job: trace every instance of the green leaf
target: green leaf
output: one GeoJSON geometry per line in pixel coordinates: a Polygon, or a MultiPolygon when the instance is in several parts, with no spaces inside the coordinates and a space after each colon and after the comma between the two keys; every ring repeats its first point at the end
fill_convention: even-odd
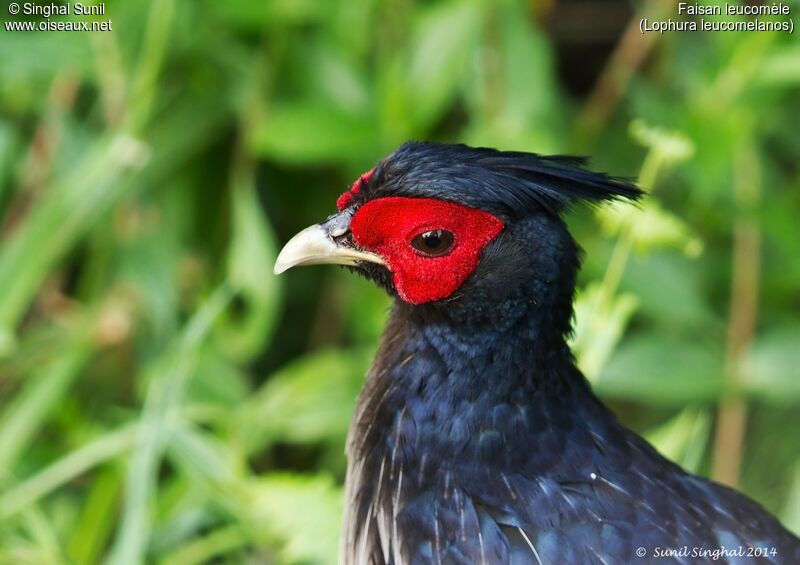
{"type": "Polygon", "coordinates": [[[300,102],[278,105],[270,109],[258,123],[249,131],[248,144],[252,151],[279,161],[297,164],[306,164],[332,161],[337,159],[356,160],[373,151],[378,142],[377,132],[374,121],[370,116],[348,115],[332,105],[316,102],[300,102]]]}
{"type": "Polygon", "coordinates": [[[128,426],[115,431],[108,432],[76,449],[29,478],[0,494],[0,520],[5,519],[28,507],[57,488],[74,479],[94,467],[127,451],[133,444],[136,433],[135,426],[128,426]]]}
{"type": "Polygon", "coordinates": [[[689,137],[678,131],[671,131],[647,124],[644,120],[638,119],[632,122],[630,126],[630,132],[633,138],[642,145],[656,152],[661,158],[669,163],[676,163],[687,160],[693,156],[695,151],[694,145],[689,137]]]}
{"type": "MultiPolygon", "coordinates": [[[[219,522],[220,513],[240,521],[246,521],[250,501],[248,480],[245,475],[245,463],[243,454],[211,434],[184,422],[180,422],[174,427],[167,449],[167,455],[190,489],[184,501],[159,528],[160,553],[167,549],[173,550],[164,557],[164,561],[179,563],[178,559],[185,553],[192,555],[200,551],[222,551],[221,540],[207,540],[207,545],[201,541],[180,543],[219,522]],[[177,541],[178,547],[173,549],[177,541]]],[[[227,549],[233,549],[227,544],[232,540],[227,536],[221,536],[229,541],[223,544],[227,549]]],[[[242,543],[243,530],[238,537],[242,543]]]]}
{"type": "Polygon", "coordinates": [[[687,408],[671,419],[663,424],[646,432],[644,436],[663,455],[691,472],[697,472],[700,466],[711,428],[711,417],[707,409],[687,408]]]}
{"type": "Polygon", "coordinates": [[[72,532],[68,547],[68,554],[71,560],[77,564],[97,563],[99,556],[109,539],[114,526],[119,499],[121,480],[120,466],[110,466],[100,471],[97,477],[93,480],[83,506],[82,512],[72,532]]]}
{"type": "Polygon", "coordinates": [[[186,384],[196,365],[198,350],[208,335],[213,323],[230,300],[230,290],[224,286],[211,295],[188,323],[178,338],[150,368],[151,373],[146,399],[137,433],[136,442],[126,479],[126,500],[116,539],[110,553],[109,563],[140,563],[146,552],[153,525],[151,503],[157,492],[158,473],[169,431],[175,426],[183,399],[186,384]]]}
{"type": "Polygon", "coordinates": [[[331,478],[323,475],[305,476],[276,473],[263,477],[252,484],[250,490],[249,524],[253,531],[260,532],[265,543],[279,543],[279,554],[289,563],[335,564],[337,560],[343,502],[343,491],[336,486],[331,478]]]}
{"type": "Polygon", "coordinates": [[[234,410],[243,403],[249,394],[250,386],[248,377],[242,368],[230,360],[225,351],[208,344],[200,348],[193,377],[187,388],[187,404],[197,404],[201,406],[213,406],[228,410],[234,410]]]}
{"type": "Polygon", "coordinates": [[[184,161],[206,142],[219,125],[224,109],[206,107],[194,100],[155,124],[148,132],[149,138],[157,140],[158,151],[149,151],[149,146],[140,140],[124,134],[99,136],[68,173],[53,183],[22,222],[6,240],[0,250],[0,324],[0,357],[13,345],[13,336],[17,324],[48,274],[125,192],[158,183],[162,177],[184,161]]]}
{"type": "Polygon", "coordinates": [[[275,325],[281,296],[280,282],[272,271],[277,254],[275,238],[261,208],[255,189],[254,179],[248,174],[246,178],[238,179],[233,189],[233,202],[231,222],[233,232],[228,255],[228,282],[237,293],[236,312],[227,311],[220,319],[215,336],[220,342],[220,350],[236,361],[247,361],[259,353],[275,325]]]}
{"type": "Polygon", "coordinates": [[[11,333],[48,271],[69,249],[88,227],[127,186],[128,174],[140,164],[145,150],[141,142],[126,136],[99,139],[92,150],[53,188],[5,243],[0,251],[0,293],[4,298],[0,306],[0,334],[11,333]]]}
{"type": "Polygon", "coordinates": [[[28,376],[21,391],[4,407],[0,419],[0,485],[5,482],[8,473],[12,472],[18,458],[28,447],[58,402],[62,400],[68,389],[85,365],[93,350],[86,328],[81,328],[76,331],[75,337],[65,343],[60,357],[28,376]]]}
{"type": "Polygon", "coordinates": [[[350,272],[343,270],[337,270],[332,275],[335,296],[340,297],[337,301],[337,305],[342,317],[346,320],[349,333],[355,343],[373,344],[377,342],[385,327],[391,305],[391,300],[384,290],[378,287],[370,281],[360,277],[354,278],[350,272]]]}
{"type": "Polygon", "coordinates": [[[326,475],[304,476],[285,474],[273,474],[255,479],[245,479],[242,475],[242,462],[228,447],[205,434],[184,426],[177,426],[169,450],[179,468],[204,485],[210,497],[215,500],[217,505],[235,515],[242,525],[244,532],[221,535],[222,539],[196,543],[178,550],[178,555],[189,552],[226,550],[244,544],[242,537],[245,531],[257,545],[275,548],[289,562],[335,563],[342,507],[342,491],[326,475]]]}
{"type": "Polygon", "coordinates": [[[473,57],[481,24],[482,5],[476,1],[451,0],[426,9],[414,26],[414,35],[410,49],[410,59],[404,75],[410,113],[408,117],[413,120],[418,131],[423,131],[439,118],[446,107],[453,99],[473,57]]]}
{"type": "MultiPolygon", "coordinates": [[[[113,238],[110,242],[114,250],[112,259],[116,277],[120,284],[133,291],[136,315],[148,323],[152,332],[152,339],[159,344],[175,332],[178,321],[179,298],[176,286],[176,258],[181,252],[181,242],[174,223],[164,217],[163,206],[144,208],[138,199],[124,198],[119,207],[119,216],[125,219],[117,222],[127,226],[123,228],[117,227],[116,232],[101,234],[113,238]]],[[[179,187],[168,187],[167,191],[171,192],[179,187]]]]}
{"type": "MultiPolygon", "coordinates": [[[[465,135],[469,144],[532,151],[542,153],[564,151],[561,142],[563,110],[555,73],[552,48],[546,36],[537,26],[530,6],[520,2],[499,2],[491,5],[491,10],[497,11],[489,21],[498,18],[501,23],[499,35],[488,31],[486,44],[482,46],[483,54],[477,55],[473,65],[479,70],[471,76],[471,83],[464,95],[471,108],[472,120],[465,135]]],[[[492,24],[483,24],[492,30],[492,24]]]]}
{"type": "MultiPolygon", "coordinates": [[[[204,478],[196,474],[193,469],[181,466],[172,479],[164,482],[158,499],[158,526],[153,533],[150,549],[154,557],[168,556],[172,551],[201,533],[215,527],[221,522],[219,508],[215,506],[209,496],[208,485],[204,478]]],[[[180,464],[173,449],[180,436],[176,435],[172,438],[168,455],[176,466],[180,464]]]]}
{"type": "Polygon", "coordinates": [[[61,564],[65,562],[58,538],[52,524],[49,516],[34,508],[28,508],[23,514],[20,521],[24,532],[25,532],[42,552],[41,560],[45,563],[61,564]]]}
{"type": "Polygon", "coordinates": [[[754,340],[738,372],[740,386],[750,394],[766,399],[772,402],[789,403],[800,401],[800,327],[796,326],[772,330],[754,340]]]}
{"type": "Polygon", "coordinates": [[[216,561],[214,559],[234,550],[247,548],[250,543],[250,539],[237,524],[219,528],[190,541],[169,554],[159,561],[163,565],[200,565],[216,561]]]}
{"type": "Polygon", "coordinates": [[[13,168],[15,164],[14,159],[16,152],[19,151],[19,140],[16,132],[7,121],[0,119],[0,203],[4,202],[8,188],[7,180],[12,174],[13,168]]]}
{"type": "Polygon", "coordinates": [[[788,46],[780,50],[776,50],[765,57],[756,76],[756,82],[771,86],[790,87],[800,84],[800,46],[788,46]]]}
{"type": "Polygon", "coordinates": [[[373,102],[366,79],[352,61],[344,56],[338,49],[336,45],[325,44],[320,47],[314,58],[310,63],[316,70],[312,75],[313,82],[311,88],[319,92],[320,96],[328,100],[339,109],[351,115],[365,114],[371,112],[373,102]]]}
{"type": "Polygon", "coordinates": [[[800,537],[800,464],[798,464],[795,469],[793,481],[787,500],[784,512],[782,516],[782,521],[791,532],[800,537]]]}
{"type": "Polygon", "coordinates": [[[578,365],[590,380],[600,373],[621,338],[630,319],[638,306],[638,299],[632,294],[622,294],[608,298],[601,284],[591,284],[577,294],[575,302],[575,328],[572,340],[572,347],[578,361],[578,365]]]}
{"type": "Polygon", "coordinates": [[[202,13],[212,14],[223,19],[226,26],[234,27],[244,30],[256,30],[267,28],[284,29],[288,26],[307,24],[322,20],[329,15],[329,7],[323,3],[312,0],[268,0],[264,1],[244,0],[231,0],[224,2],[217,2],[212,0],[204,3],[202,13]]]}
{"type": "MultiPolygon", "coordinates": [[[[45,81],[58,72],[70,71],[82,75],[90,75],[92,60],[88,34],[65,32],[56,33],[52,32],[54,40],[43,41],[38,33],[17,32],[13,33],[4,31],[0,36],[0,52],[15,55],[5,57],[0,68],[0,92],[10,90],[13,86],[20,88],[45,81]]],[[[4,20],[8,15],[4,13],[4,20]]]]}
{"type": "Polygon", "coordinates": [[[687,402],[715,400],[723,391],[722,365],[722,352],[718,350],[713,342],[703,343],[695,339],[677,339],[666,335],[651,333],[641,333],[623,343],[614,354],[592,385],[602,395],[661,405],[679,405],[687,402]]]}
{"type": "Polygon", "coordinates": [[[673,247],[683,250],[687,256],[696,257],[702,252],[703,246],[702,241],[688,224],[676,215],[666,210],[654,198],[647,198],[638,207],[633,207],[627,204],[619,204],[615,206],[608,206],[600,209],[597,215],[604,232],[609,236],[616,234],[624,227],[630,231],[630,236],[633,247],[642,253],[663,247],[673,247]]]}
{"type": "Polygon", "coordinates": [[[243,465],[243,458],[237,455],[231,448],[209,434],[200,431],[184,423],[175,426],[168,447],[171,456],[180,468],[190,476],[200,480],[212,489],[229,488],[229,496],[237,496],[232,488],[241,473],[243,465]]]}
{"type": "Polygon", "coordinates": [[[338,441],[344,437],[348,428],[357,395],[363,383],[364,375],[371,359],[371,350],[341,351],[330,350],[312,353],[291,363],[270,377],[265,384],[237,413],[237,428],[249,450],[261,449],[263,445],[278,440],[292,442],[338,441]]]}
{"type": "Polygon", "coordinates": [[[712,310],[701,286],[700,275],[701,266],[699,261],[691,261],[673,252],[666,250],[635,257],[629,262],[622,283],[623,288],[637,296],[639,300],[638,314],[656,322],[693,330],[707,331],[712,328],[721,331],[722,323],[712,310]]]}

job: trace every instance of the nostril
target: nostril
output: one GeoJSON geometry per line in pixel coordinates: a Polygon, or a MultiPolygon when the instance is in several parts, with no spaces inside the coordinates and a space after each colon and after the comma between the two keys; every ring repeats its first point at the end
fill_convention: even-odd
{"type": "Polygon", "coordinates": [[[342,236],[346,234],[349,230],[349,226],[336,226],[331,228],[330,232],[329,232],[332,238],[337,238],[342,236]]]}
{"type": "Polygon", "coordinates": [[[350,224],[352,217],[352,210],[345,210],[345,211],[330,218],[327,224],[328,233],[331,238],[338,238],[344,236],[350,229],[350,224]]]}

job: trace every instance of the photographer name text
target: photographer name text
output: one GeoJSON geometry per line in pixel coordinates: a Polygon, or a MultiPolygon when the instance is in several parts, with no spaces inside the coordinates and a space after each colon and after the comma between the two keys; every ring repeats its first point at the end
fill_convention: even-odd
{"type": "Polygon", "coordinates": [[[22,3],[21,15],[33,15],[48,18],[54,15],[63,16],[73,15],[78,16],[105,15],[105,4],[90,5],[77,2],[70,4],[57,4],[53,3],[47,4],[38,4],[30,2],[22,3]]]}
{"type": "Polygon", "coordinates": [[[63,4],[28,2],[22,3],[10,2],[7,7],[7,11],[13,18],[2,23],[7,32],[51,32],[56,31],[99,32],[109,32],[113,30],[113,22],[109,19],[100,19],[96,17],[106,15],[106,6],[104,2],[93,4],[77,2],[68,2],[63,4]]]}

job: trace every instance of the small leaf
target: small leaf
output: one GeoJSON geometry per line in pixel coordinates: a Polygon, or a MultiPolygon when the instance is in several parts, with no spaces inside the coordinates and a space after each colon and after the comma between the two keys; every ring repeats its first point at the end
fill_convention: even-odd
{"type": "Polygon", "coordinates": [[[248,396],[250,387],[247,376],[242,369],[232,362],[225,354],[216,347],[208,345],[201,348],[198,354],[197,365],[192,379],[188,386],[187,393],[187,404],[211,405],[230,410],[240,406],[248,396]]]}
{"type": "Polygon", "coordinates": [[[795,326],[770,331],[754,341],[738,372],[740,385],[751,394],[777,402],[783,403],[800,401],[800,327],[795,326]]]}
{"type": "Polygon", "coordinates": [[[352,115],[356,115],[370,110],[372,101],[368,86],[364,76],[360,73],[353,63],[329,45],[326,45],[315,54],[315,59],[310,63],[316,65],[316,71],[312,77],[313,81],[312,88],[342,111],[352,115]]]}
{"type": "Polygon", "coordinates": [[[137,430],[135,426],[127,426],[120,429],[106,432],[95,439],[84,444],[25,480],[0,494],[0,520],[3,520],[25,509],[43,497],[89,470],[129,450],[134,443],[137,430]]]}
{"type": "Polygon", "coordinates": [[[0,202],[4,202],[6,197],[5,192],[8,187],[6,179],[11,176],[15,162],[16,153],[20,150],[19,136],[6,120],[0,119],[0,202]]]}
{"type": "Polygon", "coordinates": [[[88,494],[85,499],[80,517],[75,524],[72,530],[68,548],[68,554],[73,563],[98,563],[100,555],[108,540],[115,524],[116,512],[119,502],[121,475],[118,468],[108,466],[102,470],[93,478],[88,494]]]}
{"type": "Polygon", "coordinates": [[[609,237],[618,233],[623,227],[627,227],[634,247],[640,252],[644,252],[663,247],[674,247],[680,249],[689,257],[697,257],[703,251],[703,244],[701,240],[685,221],[665,209],[653,198],[648,198],[637,207],[617,204],[599,209],[597,216],[603,230],[609,237]]]}
{"type": "Polygon", "coordinates": [[[530,5],[519,2],[499,2],[490,6],[499,13],[483,20],[501,19],[499,33],[489,33],[474,64],[476,70],[471,73],[471,84],[465,89],[464,97],[470,108],[472,117],[465,133],[465,141],[474,145],[504,147],[543,153],[564,151],[561,142],[563,127],[563,98],[559,99],[552,46],[546,35],[536,24],[530,5]]]}
{"type": "Polygon", "coordinates": [[[232,449],[210,434],[197,430],[185,423],[175,424],[170,436],[168,448],[170,457],[175,461],[177,466],[194,478],[201,481],[212,490],[231,486],[238,478],[242,464],[241,458],[236,456],[232,449]]]}
{"type": "Polygon", "coordinates": [[[276,322],[281,294],[280,282],[272,271],[277,254],[275,237],[262,210],[254,185],[254,180],[249,174],[246,178],[238,179],[233,190],[233,205],[231,221],[233,233],[228,256],[228,281],[240,300],[235,315],[229,309],[220,318],[215,336],[220,342],[221,349],[232,359],[245,362],[260,352],[276,322]]]}
{"type": "Polygon", "coordinates": [[[795,469],[793,483],[788,495],[784,511],[782,517],[782,521],[791,532],[800,537],[800,464],[798,464],[795,469]]]}
{"type": "Polygon", "coordinates": [[[312,0],[272,0],[264,1],[242,0],[228,0],[224,2],[209,1],[205,2],[202,9],[207,12],[223,19],[227,25],[244,30],[253,30],[258,31],[266,27],[279,29],[294,25],[310,24],[321,21],[330,16],[330,11],[328,5],[312,0]]]}
{"type": "Polygon", "coordinates": [[[697,472],[708,440],[711,427],[711,420],[709,412],[704,409],[688,408],[683,410],[676,416],[658,427],[650,429],[644,434],[646,439],[652,443],[661,454],[680,465],[691,472],[697,472]]]}
{"type": "Polygon", "coordinates": [[[667,405],[714,400],[723,392],[722,363],[722,353],[715,350],[712,343],[702,343],[695,340],[681,340],[663,335],[645,333],[624,342],[611,358],[593,384],[598,392],[604,395],[644,402],[667,405]]]}
{"type": "Polygon", "coordinates": [[[363,383],[364,376],[372,355],[371,350],[342,351],[329,350],[313,353],[293,362],[268,378],[266,383],[238,412],[239,429],[249,450],[255,450],[276,439],[291,442],[308,442],[343,438],[347,431],[357,395],[363,383]]]}
{"type": "Polygon", "coordinates": [[[160,565],[199,565],[216,562],[218,558],[234,550],[247,548],[250,544],[250,540],[238,525],[222,527],[193,539],[160,560],[160,565]]]}
{"type": "Polygon", "coordinates": [[[638,314],[660,323],[667,323],[687,329],[718,328],[722,323],[715,315],[701,286],[699,266],[696,262],[691,262],[676,253],[666,250],[652,253],[642,256],[633,257],[629,263],[622,282],[622,287],[636,295],[641,303],[638,314]]]}
{"type": "Polygon", "coordinates": [[[630,126],[630,132],[633,138],[641,144],[656,152],[665,160],[671,163],[677,163],[691,158],[695,153],[694,143],[682,132],[667,130],[647,124],[644,120],[639,119],[633,121],[630,126]]]}
{"type": "Polygon", "coordinates": [[[619,342],[630,319],[638,306],[638,300],[633,294],[621,294],[610,298],[606,297],[601,284],[592,284],[578,293],[575,302],[575,329],[572,341],[572,346],[577,358],[579,366],[590,380],[598,375],[619,342]]]}
{"type": "Polygon", "coordinates": [[[61,356],[28,376],[21,391],[9,402],[4,405],[0,418],[0,485],[13,470],[18,457],[29,447],[58,402],[62,400],[76,378],[84,368],[93,350],[86,328],[79,328],[74,339],[66,341],[61,356]]]}
{"type": "Polygon", "coordinates": [[[316,102],[288,103],[274,107],[250,131],[248,142],[254,152],[281,161],[298,164],[321,163],[342,159],[347,160],[363,159],[363,154],[371,154],[378,143],[378,133],[373,119],[369,116],[347,114],[332,105],[316,102]]]}
{"type": "Polygon", "coordinates": [[[337,306],[346,322],[354,342],[359,343],[372,344],[377,342],[386,324],[391,301],[383,289],[379,288],[370,281],[362,278],[354,278],[351,273],[343,270],[337,270],[333,275],[333,283],[337,306]]]}
{"type": "Polygon", "coordinates": [[[324,475],[304,476],[276,473],[264,477],[252,483],[250,490],[249,528],[260,533],[264,541],[273,545],[277,542],[280,554],[288,563],[307,563],[322,564],[335,563],[338,552],[341,518],[343,509],[343,493],[334,483],[332,479],[324,475]]]}
{"type": "Polygon", "coordinates": [[[115,540],[110,551],[109,562],[129,564],[141,562],[149,544],[153,526],[152,505],[158,491],[159,471],[167,441],[177,418],[184,399],[186,385],[196,366],[199,349],[208,337],[215,321],[230,301],[230,288],[221,285],[202,305],[193,315],[176,338],[150,366],[146,399],[139,421],[135,445],[126,475],[125,502],[115,540]]]}
{"type": "Polygon", "coordinates": [[[407,95],[410,103],[408,118],[414,121],[418,131],[425,131],[442,113],[455,95],[471,60],[476,45],[481,19],[481,4],[474,1],[452,1],[427,8],[415,26],[409,64],[404,74],[407,95]]]}
{"type": "Polygon", "coordinates": [[[42,41],[38,33],[13,32],[0,33],[0,52],[9,54],[13,53],[14,57],[5,57],[0,69],[0,88],[7,90],[12,85],[34,85],[50,78],[57,72],[71,72],[92,77],[92,55],[88,38],[90,34],[78,33],[58,33],[58,41],[42,41]]]}
{"type": "Polygon", "coordinates": [[[800,82],[800,46],[788,46],[784,48],[766,56],[760,65],[759,72],[755,74],[756,81],[762,84],[773,86],[786,87],[797,86],[800,82]]]}

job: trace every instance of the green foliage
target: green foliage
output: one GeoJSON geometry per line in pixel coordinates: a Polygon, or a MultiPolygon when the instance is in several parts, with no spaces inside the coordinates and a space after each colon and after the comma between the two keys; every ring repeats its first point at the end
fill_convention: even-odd
{"type": "Polygon", "coordinates": [[[533,151],[596,154],[598,168],[637,178],[649,196],[637,207],[612,207],[569,217],[577,238],[588,253],[576,307],[575,354],[598,392],[667,455],[691,469],[710,474],[720,400],[739,400],[748,408],[747,433],[741,440],[742,487],[800,532],[800,446],[795,433],[800,396],[800,321],[798,309],[800,182],[797,165],[800,148],[800,52],[793,36],[761,33],[665,34],[657,38],[647,63],[620,92],[610,119],[593,135],[582,133],[579,117],[598,101],[568,94],[556,71],[555,44],[539,25],[538,5],[517,0],[366,1],[253,0],[106,3],[114,33],[0,33],[0,532],[0,563],[335,563],[342,504],[343,450],[347,425],[386,314],[389,300],[368,284],[328,268],[294,271],[279,280],[270,273],[279,242],[332,211],[335,197],[360,173],[407,138],[437,139],[533,151]]]}

